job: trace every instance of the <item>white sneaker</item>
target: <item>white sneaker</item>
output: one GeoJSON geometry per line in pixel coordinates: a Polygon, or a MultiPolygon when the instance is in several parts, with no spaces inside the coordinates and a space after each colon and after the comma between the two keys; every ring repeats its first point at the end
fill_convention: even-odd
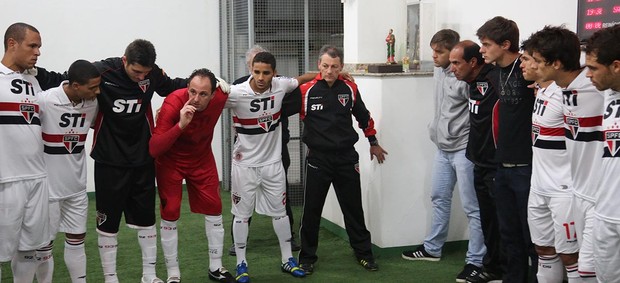
{"type": "Polygon", "coordinates": [[[180,276],[172,276],[167,278],[166,283],[180,283],[181,281],[180,276]]]}
{"type": "Polygon", "coordinates": [[[141,279],[141,283],[164,283],[164,281],[156,277],[152,277],[150,276],[146,277],[144,275],[141,279]]]}

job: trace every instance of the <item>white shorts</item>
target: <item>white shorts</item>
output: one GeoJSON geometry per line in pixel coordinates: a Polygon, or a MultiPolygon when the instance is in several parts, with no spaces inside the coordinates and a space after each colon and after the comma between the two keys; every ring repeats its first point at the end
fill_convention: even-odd
{"type": "Polygon", "coordinates": [[[0,183],[0,262],[10,261],[17,251],[29,251],[38,249],[45,246],[49,243],[49,220],[48,197],[49,191],[47,177],[37,179],[16,181],[7,183],[0,183]]]}
{"type": "Polygon", "coordinates": [[[570,254],[578,252],[579,248],[575,228],[574,215],[572,211],[572,195],[564,197],[554,197],[544,196],[532,191],[529,196],[528,203],[528,223],[532,242],[538,246],[545,247],[555,247],[556,253],[570,254]]]}
{"type": "Polygon", "coordinates": [[[585,277],[591,277],[595,275],[594,257],[593,248],[593,231],[595,215],[594,214],[594,203],[580,197],[574,195],[573,200],[573,208],[575,223],[575,227],[577,232],[577,236],[580,248],[579,252],[578,269],[580,276],[585,277]]]}
{"type": "Polygon", "coordinates": [[[594,233],[595,237],[594,242],[594,255],[596,270],[596,275],[599,282],[618,282],[620,279],[620,248],[620,224],[603,221],[603,220],[596,218],[595,220],[594,233]]]}
{"type": "Polygon", "coordinates": [[[86,233],[87,225],[88,203],[88,197],[86,192],[64,199],[58,200],[51,200],[49,204],[50,216],[50,230],[51,240],[55,239],[57,233],[61,232],[73,234],[82,234],[86,233]]]}
{"type": "Polygon", "coordinates": [[[231,171],[231,198],[232,204],[231,213],[237,217],[244,218],[250,218],[255,208],[257,213],[273,217],[281,217],[286,215],[286,192],[285,173],[281,162],[277,162],[272,164],[260,167],[245,167],[233,164],[231,171]]]}

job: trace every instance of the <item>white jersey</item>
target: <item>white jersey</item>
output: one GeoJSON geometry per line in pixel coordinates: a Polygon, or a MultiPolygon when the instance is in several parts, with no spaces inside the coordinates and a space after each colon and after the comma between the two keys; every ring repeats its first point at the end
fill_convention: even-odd
{"type": "Polygon", "coordinates": [[[602,152],[602,134],[601,130],[603,106],[603,95],[592,84],[589,78],[585,76],[587,69],[584,69],[570,84],[566,89],[563,89],[563,98],[566,134],[566,145],[570,160],[574,194],[579,197],[590,201],[595,202],[596,193],[600,177],[600,167],[602,152]]]}
{"type": "Polygon", "coordinates": [[[55,200],[66,198],[86,192],[86,158],[85,141],[92,122],[96,116],[98,107],[97,100],[83,100],[80,104],[73,105],[63,90],[63,85],[69,82],[65,81],[60,86],[43,92],[39,95],[41,111],[42,128],[44,145],[44,153],[50,187],[49,198],[55,200]]]}
{"type": "Polygon", "coordinates": [[[605,93],[603,121],[604,145],[602,159],[602,169],[601,180],[599,188],[597,202],[595,206],[595,213],[596,217],[608,222],[620,224],[620,210],[618,207],[620,204],[620,179],[617,172],[620,170],[620,92],[614,91],[608,88],[605,93]]]}
{"type": "Polygon", "coordinates": [[[282,100],[285,94],[294,90],[298,86],[298,82],[295,78],[279,77],[273,77],[271,87],[263,93],[255,93],[250,86],[251,77],[243,84],[233,85],[225,107],[233,110],[233,123],[237,133],[237,138],[234,145],[232,161],[234,164],[252,167],[262,166],[281,161],[282,134],[280,124],[282,100]]]}
{"type": "Polygon", "coordinates": [[[39,110],[38,93],[42,91],[35,77],[27,72],[21,73],[15,72],[0,63],[0,156],[2,160],[0,164],[0,183],[39,178],[46,176],[45,166],[43,156],[43,145],[41,141],[41,124],[39,116],[39,110]]]}
{"type": "Polygon", "coordinates": [[[562,89],[554,82],[544,89],[539,90],[535,100],[532,118],[532,148],[533,152],[532,165],[531,190],[540,195],[549,197],[560,196],[572,196],[572,184],[569,159],[566,148],[562,99],[562,89]]]}

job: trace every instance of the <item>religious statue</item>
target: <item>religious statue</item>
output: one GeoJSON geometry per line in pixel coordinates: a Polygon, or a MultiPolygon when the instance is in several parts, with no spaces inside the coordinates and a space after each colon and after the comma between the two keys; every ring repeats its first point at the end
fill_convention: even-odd
{"type": "Polygon", "coordinates": [[[387,49],[387,64],[396,64],[394,57],[395,57],[395,37],[393,33],[393,29],[390,29],[388,34],[385,40],[386,41],[387,49]]]}

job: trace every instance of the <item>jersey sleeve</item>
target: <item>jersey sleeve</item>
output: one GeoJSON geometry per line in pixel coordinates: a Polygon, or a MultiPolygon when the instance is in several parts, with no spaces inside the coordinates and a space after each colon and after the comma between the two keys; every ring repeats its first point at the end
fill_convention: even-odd
{"type": "Polygon", "coordinates": [[[172,79],[165,73],[163,69],[160,69],[156,64],[152,71],[157,73],[157,77],[156,77],[159,81],[155,90],[160,96],[166,96],[175,90],[187,87],[187,82],[188,82],[186,78],[176,78],[172,79]]]}
{"type": "Polygon", "coordinates": [[[225,104],[224,108],[234,108],[237,103],[242,92],[242,84],[231,85],[231,90],[229,94],[228,93],[228,98],[225,104]]]}
{"type": "Polygon", "coordinates": [[[356,85],[351,89],[356,93],[352,94],[355,96],[355,102],[352,108],[352,114],[356,119],[358,123],[359,128],[363,130],[364,136],[368,138],[369,142],[372,142],[377,140],[375,136],[377,132],[374,127],[374,121],[371,116],[363,101],[358,89],[356,85]]]}
{"type": "Polygon", "coordinates": [[[58,86],[65,80],[67,80],[67,73],[60,73],[49,71],[45,69],[40,67],[36,67],[37,71],[37,75],[35,77],[39,83],[42,90],[50,89],[58,86]]]}
{"type": "Polygon", "coordinates": [[[182,133],[182,129],[178,125],[180,118],[180,113],[179,115],[180,108],[171,102],[176,98],[174,97],[167,97],[165,100],[160,110],[152,136],[149,142],[149,152],[152,157],[156,158],[168,151],[173,145],[182,133]]]}
{"type": "Polygon", "coordinates": [[[289,93],[296,89],[299,86],[299,82],[295,78],[283,77],[279,77],[279,81],[282,85],[285,92],[285,93],[289,93]]]}

